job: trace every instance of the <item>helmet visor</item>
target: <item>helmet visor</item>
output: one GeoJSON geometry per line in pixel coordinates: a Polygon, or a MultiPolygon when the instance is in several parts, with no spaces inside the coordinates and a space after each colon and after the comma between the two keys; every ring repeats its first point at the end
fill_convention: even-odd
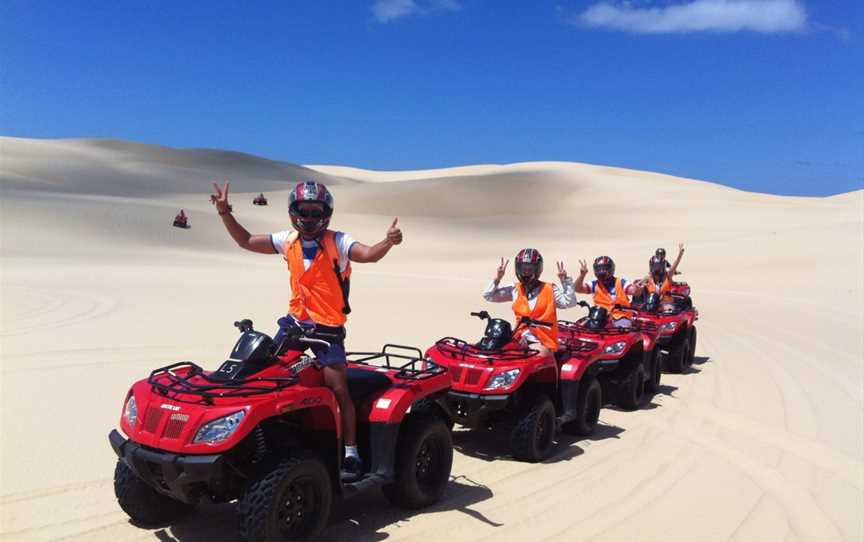
{"type": "Polygon", "coordinates": [[[542,264],[536,263],[521,263],[517,262],[515,270],[518,279],[522,282],[527,282],[539,278],[542,264]]]}

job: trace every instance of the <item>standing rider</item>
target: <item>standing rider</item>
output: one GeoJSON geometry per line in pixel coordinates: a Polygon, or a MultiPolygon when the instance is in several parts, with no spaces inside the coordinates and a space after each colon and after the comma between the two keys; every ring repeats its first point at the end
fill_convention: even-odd
{"type": "Polygon", "coordinates": [[[518,326],[522,316],[552,324],[551,328],[536,326],[522,326],[517,328],[516,339],[526,346],[530,345],[542,355],[549,355],[558,350],[558,326],[557,309],[571,307],[576,304],[576,300],[572,278],[568,276],[562,262],[558,262],[558,276],[563,287],[559,289],[556,285],[539,281],[543,268],[543,258],[536,249],[527,248],[520,251],[515,258],[515,269],[518,283],[499,287],[509,261],[502,258],[495,277],[482,295],[488,302],[513,302],[513,309],[518,326]]]}
{"type": "Polygon", "coordinates": [[[615,308],[615,304],[624,307],[630,307],[630,301],[628,296],[639,295],[643,289],[642,284],[631,283],[625,278],[615,277],[615,263],[609,256],[600,256],[594,260],[593,268],[596,279],[585,285],[584,280],[588,272],[587,262],[580,259],[580,273],[576,280],[575,288],[576,292],[594,295],[593,301],[595,305],[605,308],[613,320],[613,324],[617,327],[630,327],[631,323],[628,312],[615,308]]]}
{"type": "MultiPolygon", "coordinates": [[[[280,330],[274,338],[274,344],[279,344],[284,336],[283,329],[295,325],[309,326],[340,339],[330,339],[331,347],[315,344],[312,350],[322,368],[325,385],[332,390],[339,405],[345,445],[345,459],[343,463],[341,477],[346,482],[356,481],[362,475],[363,467],[357,450],[355,409],[348,392],[344,338],[344,325],[349,311],[347,293],[350,262],[362,263],[379,261],[393,246],[402,243],[402,232],[397,226],[398,219],[394,219],[383,240],[371,247],[360,243],[347,234],[327,229],[333,212],[333,197],[323,184],[314,182],[299,182],[289,195],[289,213],[294,231],[288,230],[270,234],[250,234],[233,216],[228,201],[229,181],[223,188],[214,183],[215,193],[210,197],[228,232],[241,248],[263,254],[281,254],[287,262],[290,276],[291,296],[288,316],[279,319],[280,330]]],[[[291,348],[306,349],[302,343],[291,348]]]]}

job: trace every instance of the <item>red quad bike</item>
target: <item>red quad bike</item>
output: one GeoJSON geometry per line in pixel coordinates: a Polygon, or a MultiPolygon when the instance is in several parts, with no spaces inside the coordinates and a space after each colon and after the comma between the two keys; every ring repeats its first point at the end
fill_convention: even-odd
{"type": "Polygon", "coordinates": [[[189,229],[190,227],[188,223],[188,219],[187,216],[178,214],[175,218],[173,222],[173,226],[184,229],[189,229]]]}
{"type": "MultiPolygon", "coordinates": [[[[643,403],[647,392],[659,392],[663,360],[662,351],[656,347],[658,328],[649,322],[634,322],[631,327],[615,327],[604,308],[591,306],[582,301],[578,304],[589,309],[589,315],[575,322],[559,320],[559,341],[561,348],[567,355],[561,368],[561,381],[571,381],[577,397],[576,404],[581,405],[584,401],[593,404],[614,404],[626,410],[637,410],[643,403]]],[[[581,429],[582,420],[577,417],[575,423],[581,429]]]]}
{"type": "Polygon", "coordinates": [[[697,330],[695,323],[699,316],[698,310],[693,306],[689,293],[689,285],[678,283],[677,293],[675,287],[667,299],[661,300],[656,293],[647,295],[643,303],[635,303],[631,309],[624,309],[633,311],[635,319],[643,323],[649,323],[655,325],[659,331],[658,344],[666,353],[665,358],[665,369],[674,373],[682,373],[693,364],[697,340],[697,330]]]}
{"type": "Polygon", "coordinates": [[[369,469],[357,483],[340,483],[342,452],[340,417],[334,394],[323,383],[322,373],[314,359],[298,351],[282,350],[288,341],[327,345],[336,336],[299,328],[290,330],[278,348],[270,337],[254,330],[250,320],[234,323],[242,332],[230,356],[216,371],[210,372],[187,360],[154,370],[149,377],[134,384],[126,397],[119,426],[128,439],[113,429],[108,439],[118,458],[114,478],[115,493],[122,509],[138,524],[167,524],[193,509],[199,501],[226,502],[236,500],[241,539],[249,542],[314,540],[326,526],[334,497],[350,498],[372,488],[381,488],[394,505],[414,509],[439,501],[448,482],[452,461],[452,443],[447,421],[428,411],[410,412],[411,406],[445,395],[450,383],[445,368],[423,360],[419,349],[388,344],[378,353],[349,353],[348,386],[357,409],[358,444],[369,469]]]}
{"type": "Polygon", "coordinates": [[[267,206],[268,202],[265,196],[261,193],[253,199],[253,205],[263,206],[267,206]]]}
{"type": "MultiPolygon", "coordinates": [[[[600,404],[598,395],[579,395],[578,383],[559,376],[562,360],[570,355],[563,351],[564,358],[559,359],[558,355],[541,355],[536,349],[526,348],[513,340],[514,331],[507,320],[491,318],[487,311],[470,314],[487,321],[484,338],[475,344],[447,336],[426,351],[426,359],[449,370],[451,388],[443,402],[439,401],[440,410],[461,425],[471,428],[488,427],[500,423],[511,427],[510,444],[513,455],[518,460],[536,462],[547,458],[552,450],[556,433],[561,429],[568,433],[589,434],[594,430],[599,416],[600,404]]],[[[523,318],[516,328],[540,326],[549,327],[549,323],[523,318]]]]}

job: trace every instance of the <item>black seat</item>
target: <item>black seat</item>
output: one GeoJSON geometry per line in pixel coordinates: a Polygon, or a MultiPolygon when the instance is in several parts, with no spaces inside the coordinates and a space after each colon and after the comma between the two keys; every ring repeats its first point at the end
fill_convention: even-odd
{"type": "Polygon", "coordinates": [[[354,402],[361,402],[373,394],[388,388],[393,384],[388,376],[379,372],[357,368],[347,368],[347,378],[350,396],[354,402]]]}

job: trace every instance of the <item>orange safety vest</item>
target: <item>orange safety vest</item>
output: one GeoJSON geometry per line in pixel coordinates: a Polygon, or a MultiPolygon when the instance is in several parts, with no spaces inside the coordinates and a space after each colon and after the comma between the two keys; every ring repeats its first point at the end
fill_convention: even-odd
{"type": "Polygon", "coordinates": [[[351,273],[350,261],[343,272],[339,272],[339,255],[335,240],[335,232],[327,229],[320,239],[320,246],[308,270],[304,266],[302,243],[299,236],[294,236],[293,240],[287,241],[283,247],[283,256],[287,262],[290,275],[291,294],[289,313],[299,320],[311,320],[318,324],[337,327],[345,324],[347,317],[343,310],[346,304],[342,289],[342,281],[347,281],[351,273]]]}
{"type": "Polygon", "coordinates": [[[619,305],[629,307],[630,303],[622,283],[621,278],[615,278],[615,297],[613,297],[602,281],[597,281],[594,293],[594,304],[604,308],[608,311],[610,316],[616,320],[630,316],[628,312],[614,309],[614,305],[619,305]]]}
{"type": "Polygon", "coordinates": [[[549,283],[544,283],[537,297],[534,309],[530,310],[530,305],[522,284],[518,283],[516,287],[517,293],[516,299],[512,306],[516,319],[517,327],[523,316],[553,324],[552,328],[538,327],[523,327],[516,332],[516,338],[520,337],[529,330],[543,345],[555,352],[558,348],[558,336],[557,309],[554,294],[553,285],[549,283]]]}
{"type": "MultiPolygon", "coordinates": [[[[667,295],[671,292],[672,286],[672,282],[669,276],[666,276],[659,290],[659,294],[661,298],[669,296],[667,295]]],[[[654,278],[649,277],[646,285],[648,293],[654,293],[658,290],[653,279],[654,278]]]]}

